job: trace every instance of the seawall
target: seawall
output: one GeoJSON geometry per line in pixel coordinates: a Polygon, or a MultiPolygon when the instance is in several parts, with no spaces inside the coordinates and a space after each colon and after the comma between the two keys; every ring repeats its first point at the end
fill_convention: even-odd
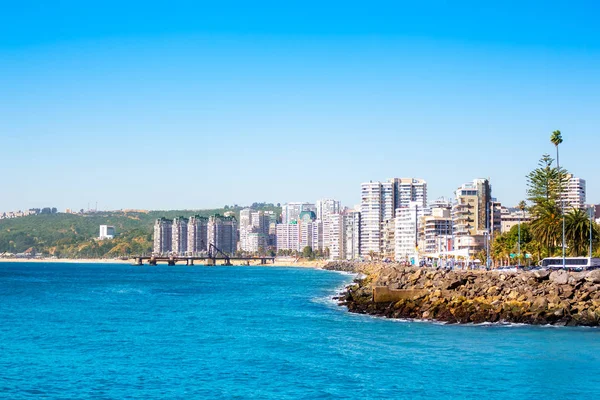
{"type": "Polygon", "coordinates": [[[600,325],[600,270],[585,272],[549,271],[473,271],[410,267],[406,267],[395,264],[357,263],[329,263],[324,269],[352,271],[364,274],[362,278],[356,279],[354,284],[347,287],[346,291],[338,300],[352,312],[376,315],[391,318],[402,318],[432,320],[454,323],[508,322],[512,323],[595,326],[600,325]]]}

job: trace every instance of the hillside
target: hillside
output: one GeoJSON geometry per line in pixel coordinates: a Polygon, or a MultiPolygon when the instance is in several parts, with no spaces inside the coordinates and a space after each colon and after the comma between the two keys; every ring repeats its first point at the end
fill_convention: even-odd
{"type": "MultiPolygon", "coordinates": [[[[226,208],[205,210],[180,210],[137,212],[114,211],[85,214],[65,214],[35,215],[11,219],[0,220],[0,253],[21,253],[32,250],[37,253],[68,258],[100,258],[125,256],[152,252],[153,226],[155,219],[162,217],[171,218],[178,216],[202,215],[207,216],[217,213],[222,214],[228,211],[234,211],[239,220],[239,212],[243,207],[226,208]],[[115,239],[101,241],[95,240],[99,233],[99,225],[115,225],[118,235],[115,239]]],[[[270,204],[255,204],[257,210],[270,210],[280,213],[281,209],[270,204]]]]}

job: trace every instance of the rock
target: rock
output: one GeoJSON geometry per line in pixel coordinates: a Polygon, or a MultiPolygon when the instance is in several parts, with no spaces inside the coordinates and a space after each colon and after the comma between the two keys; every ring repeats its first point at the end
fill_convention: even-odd
{"type": "Polygon", "coordinates": [[[457,288],[466,284],[468,280],[464,279],[459,279],[461,280],[457,280],[449,284],[447,287],[448,290],[453,290],[457,288]]]}
{"type": "Polygon", "coordinates": [[[533,275],[537,281],[543,281],[548,279],[550,275],[550,272],[546,270],[538,270],[533,272],[533,275]]]}
{"type": "Polygon", "coordinates": [[[600,283],[600,270],[594,270],[589,272],[588,272],[585,278],[585,280],[592,283],[596,283],[596,284],[600,283]]]}
{"type": "Polygon", "coordinates": [[[549,279],[556,284],[560,285],[564,285],[568,283],[569,275],[566,271],[554,271],[550,274],[549,279]]]}
{"type": "Polygon", "coordinates": [[[542,297],[538,297],[540,298],[535,299],[532,306],[534,308],[537,310],[541,311],[546,310],[548,306],[548,302],[546,298],[542,297]]]}

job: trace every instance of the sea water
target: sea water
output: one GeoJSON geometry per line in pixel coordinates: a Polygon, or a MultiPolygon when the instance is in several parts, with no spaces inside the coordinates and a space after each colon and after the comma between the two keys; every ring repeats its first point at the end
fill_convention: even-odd
{"type": "Polygon", "coordinates": [[[353,280],[351,276],[326,271],[279,267],[167,267],[91,264],[0,263],[0,398],[177,398],[336,399],[345,398],[536,399],[541,398],[576,399],[600,398],[600,333],[599,329],[536,327],[512,325],[455,325],[391,320],[351,314],[331,300],[338,290],[353,280]]]}

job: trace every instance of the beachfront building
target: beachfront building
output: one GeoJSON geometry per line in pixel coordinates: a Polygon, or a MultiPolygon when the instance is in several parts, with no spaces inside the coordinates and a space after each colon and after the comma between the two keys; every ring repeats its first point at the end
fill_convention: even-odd
{"type": "Polygon", "coordinates": [[[512,208],[502,207],[501,214],[501,233],[505,233],[510,231],[512,227],[520,224],[532,222],[532,218],[528,211],[524,210],[523,211],[517,208],[512,208]]]}
{"type": "Polygon", "coordinates": [[[170,253],[172,249],[172,220],[164,218],[160,218],[155,221],[154,228],[154,237],[153,254],[158,255],[165,255],[170,253]]]}
{"type": "Polygon", "coordinates": [[[252,253],[264,253],[269,246],[269,238],[268,234],[266,234],[259,232],[251,232],[247,234],[245,250],[252,253]]]}
{"type": "Polygon", "coordinates": [[[226,254],[233,254],[237,247],[237,219],[233,216],[222,216],[218,214],[209,217],[207,228],[208,231],[207,236],[209,248],[211,244],[226,254]]]}
{"type": "Polygon", "coordinates": [[[187,248],[188,255],[195,255],[198,253],[207,251],[208,237],[208,218],[197,215],[189,218],[188,225],[187,248]]]}
{"type": "Polygon", "coordinates": [[[383,238],[382,231],[384,222],[394,218],[394,184],[391,182],[374,182],[370,182],[361,184],[361,208],[360,245],[361,256],[366,257],[371,255],[380,256],[383,254],[383,238]]]}
{"type": "Polygon", "coordinates": [[[351,210],[345,210],[338,214],[333,214],[329,216],[330,224],[330,243],[325,252],[328,253],[329,260],[351,260],[360,258],[360,212],[351,210]]]}
{"type": "Polygon", "coordinates": [[[251,231],[252,225],[252,212],[253,210],[249,208],[244,209],[240,210],[239,221],[239,237],[238,248],[241,250],[246,250],[248,246],[247,243],[248,233],[252,232],[251,231]]]}
{"type": "Polygon", "coordinates": [[[453,232],[455,241],[454,246],[455,250],[465,250],[465,253],[471,258],[486,247],[486,236],[490,227],[491,186],[487,179],[475,179],[473,182],[465,183],[455,191],[456,199],[452,212],[453,226],[453,232]]]}
{"type": "Polygon", "coordinates": [[[306,211],[311,211],[316,212],[316,208],[315,204],[302,202],[290,202],[282,205],[282,224],[288,224],[298,220],[301,212],[306,211]]]}
{"type": "Polygon", "coordinates": [[[564,203],[564,207],[566,212],[571,209],[585,209],[586,205],[586,180],[576,177],[571,174],[567,174],[565,188],[560,196],[564,203]]]}
{"type": "Polygon", "coordinates": [[[395,239],[394,256],[396,261],[408,262],[414,265],[419,263],[419,231],[421,220],[424,216],[430,214],[431,210],[423,206],[421,201],[412,201],[405,207],[396,209],[395,228],[395,239]]]}
{"type": "Polygon", "coordinates": [[[248,208],[247,208],[240,211],[239,230],[239,238],[238,249],[243,251],[252,252],[256,252],[259,247],[263,249],[263,250],[269,247],[270,237],[270,229],[271,225],[275,220],[273,212],[258,211],[248,208]],[[249,234],[253,234],[251,240],[249,234]]]}
{"type": "Polygon", "coordinates": [[[420,250],[429,255],[435,255],[453,250],[452,243],[452,226],[451,207],[448,203],[448,206],[436,207],[431,208],[431,214],[423,217],[420,227],[420,235],[422,239],[422,244],[420,244],[420,250]]]}
{"type": "Polygon", "coordinates": [[[300,243],[300,227],[297,222],[295,222],[288,224],[276,224],[276,241],[277,251],[279,252],[283,250],[288,251],[299,251],[300,243]]]}
{"type": "Polygon", "coordinates": [[[329,216],[340,213],[341,209],[341,202],[337,200],[331,199],[321,199],[316,202],[316,217],[317,221],[321,221],[323,226],[321,239],[320,237],[319,240],[322,243],[320,247],[322,249],[330,246],[330,221],[329,216]]]}
{"type": "Polygon", "coordinates": [[[184,255],[187,253],[188,235],[188,219],[181,217],[175,217],[172,223],[172,252],[176,255],[184,255]]]}
{"type": "Polygon", "coordinates": [[[427,184],[425,180],[412,178],[393,178],[389,180],[394,184],[394,209],[408,207],[412,202],[416,202],[422,207],[427,207],[427,184]]]}
{"type": "Polygon", "coordinates": [[[113,239],[116,235],[116,230],[114,226],[104,225],[100,225],[99,228],[99,235],[98,240],[113,239]]]}
{"type": "Polygon", "coordinates": [[[360,211],[350,210],[345,211],[344,228],[344,235],[343,239],[344,243],[344,252],[346,260],[354,260],[360,258],[360,229],[361,215],[360,211]]]}

